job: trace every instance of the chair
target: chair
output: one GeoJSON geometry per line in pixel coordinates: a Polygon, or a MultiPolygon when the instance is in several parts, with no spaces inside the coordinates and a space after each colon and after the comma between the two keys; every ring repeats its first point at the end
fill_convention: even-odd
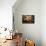
{"type": "Polygon", "coordinates": [[[35,43],[31,40],[26,40],[25,42],[25,46],[35,46],[35,43]]]}

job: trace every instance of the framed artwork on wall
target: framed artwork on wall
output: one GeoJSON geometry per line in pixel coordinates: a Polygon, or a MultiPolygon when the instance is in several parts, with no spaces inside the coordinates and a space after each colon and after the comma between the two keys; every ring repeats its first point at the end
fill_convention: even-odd
{"type": "Polygon", "coordinates": [[[34,21],[35,17],[34,15],[22,15],[22,23],[29,23],[34,24],[34,23],[35,19],[34,21]]]}

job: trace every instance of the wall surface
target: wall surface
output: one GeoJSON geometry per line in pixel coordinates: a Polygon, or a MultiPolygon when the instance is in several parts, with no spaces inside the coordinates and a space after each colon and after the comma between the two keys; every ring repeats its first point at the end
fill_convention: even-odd
{"type": "MultiPolygon", "coordinates": [[[[0,38],[5,38],[5,36],[8,36],[9,35],[10,36],[10,32],[8,30],[5,32],[4,29],[3,30],[1,29],[2,26],[4,28],[5,27],[5,28],[8,28],[10,30],[12,29],[12,23],[14,22],[12,21],[12,16],[13,14],[12,14],[12,6],[14,5],[15,2],[16,2],[16,0],[0,0],[0,32],[1,34],[0,34],[0,38]],[[1,32],[2,32],[2,33],[1,32]]],[[[9,37],[6,37],[9,38],[9,37]]]]}
{"type": "Polygon", "coordinates": [[[19,0],[21,1],[18,0],[17,4],[16,2],[15,5],[13,7],[14,20],[15,22],[14,21],[15,26],[15,30],[18,30],[18,32],[22,32],[25,39],[26,38],[27,38],[35,41],[36,45],[37,46],[41,46],[41,25],[40,21],[41,17],[40,19],[41,13],[41,1],[39,0],[19,0]],[[22,24],[22,15],[34,15],[35,17],[35,23],[33,24],[22,24]],[[19,3],[18,4],[18,2],[19,2],[19,3]],[[17,5],[17,6],[16,7],[16,5],[17,5]]]}
{"type": "Polygon", "coordinates": [[[42,0],[41,5],[41,36],[42,46],[46,46],[46,0],[42,0]]]}
{"type": "Polygon", "coordinates": [[[8,27],[6,28],[12,29],[12,7],[16,1],[17,0],[0,0],[0,27],[8,27]]]}

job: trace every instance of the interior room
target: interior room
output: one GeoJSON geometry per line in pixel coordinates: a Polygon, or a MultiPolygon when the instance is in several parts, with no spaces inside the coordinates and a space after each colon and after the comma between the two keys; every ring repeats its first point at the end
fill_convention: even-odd
{"type": "Polygon", "coordinates": [[[46,46],[46,1],[44,0],[0,0],[0,46],[46,46]]]}

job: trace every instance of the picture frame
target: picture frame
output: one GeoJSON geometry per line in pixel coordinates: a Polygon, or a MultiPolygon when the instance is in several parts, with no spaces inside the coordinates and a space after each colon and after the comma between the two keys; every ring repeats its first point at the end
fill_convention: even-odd
{"type": "Polygon", "coordinates": [[[22,23],[25,24],[25,23],[28,24],[26,23],[34,24],[35,20],[35,16],[33,15],[22,15],[22,23]]]}

